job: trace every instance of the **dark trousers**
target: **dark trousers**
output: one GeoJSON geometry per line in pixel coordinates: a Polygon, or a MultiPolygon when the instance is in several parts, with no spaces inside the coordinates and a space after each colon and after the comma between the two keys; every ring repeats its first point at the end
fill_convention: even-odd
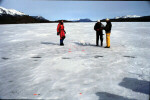
{"type": "Polygon", "coordinates": [[[103,45],[103,33],[99,31],[97,31],[96,34],[96,45],[99,45],[99,39],[100,37],[101,45],[102,47],[103,45]]]}
{"type": "Polygon", "coordinates": [[[65,37],[62,37],[62,39],[60,39],[60,45],[64,45],[63,40],[64,42],[65,37]]]}

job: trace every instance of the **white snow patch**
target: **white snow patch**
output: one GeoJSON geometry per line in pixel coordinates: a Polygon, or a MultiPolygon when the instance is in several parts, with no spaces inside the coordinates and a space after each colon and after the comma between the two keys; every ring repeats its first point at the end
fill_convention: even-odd
{"type": "Polygon", "coordinates": [[[12,9],[7,9],[3,7],[0,7],[0,15],[3,14],[14,15],[12,16],[17,15],[22,15],[20,16],[24,15],[25,15],[25,14],[16,10],[12,9]]]}

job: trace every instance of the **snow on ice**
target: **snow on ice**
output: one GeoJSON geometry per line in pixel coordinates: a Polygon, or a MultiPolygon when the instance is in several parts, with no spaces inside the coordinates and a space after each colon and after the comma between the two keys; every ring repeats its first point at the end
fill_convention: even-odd
{"type": "MultiPolygon", "coordinates": [[[[150,23],[146,22],[144,23],[132,22],[126,23],[127,22],[121,23],[117,22],[112,24],[111,43],[111,48],[97,47],[95,46],[95,42],[96,35],[93,29],[95,23],[64,23],[67,34],[66,35],[66,39],[64,41],[65,46],[59,46],[59,37],[56,32],[57,23],[35,24],[22,24],[0,25],[0,99],[41,99],[64,100],[149,100],[150,85],[149,87],[150,81],[150,42],[149,44],[150,36],[150,23]]],[[[104,46],[105,44],[105,34],[104,37],[104,46]]]]}

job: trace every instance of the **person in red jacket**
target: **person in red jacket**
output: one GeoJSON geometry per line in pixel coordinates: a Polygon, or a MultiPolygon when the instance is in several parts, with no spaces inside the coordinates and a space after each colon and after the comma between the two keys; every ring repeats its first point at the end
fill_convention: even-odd
{"type": "Polygon", "coordinates": [[[65,33],[63,22],[63,20],[62,20],[60,21],[59,22],[59,23],[57,27],[57,35],[60,35],[60,45],[63,46],[64,45],[63,40],[64,42],[66,31],[65,33]]]}

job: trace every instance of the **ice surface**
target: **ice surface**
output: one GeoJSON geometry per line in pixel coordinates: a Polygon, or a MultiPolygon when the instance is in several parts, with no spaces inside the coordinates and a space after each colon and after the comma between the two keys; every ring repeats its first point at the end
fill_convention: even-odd
{"type": "MultiPolygon", "coordinates": [[[[149,96],[150,72],[150,42],[149,44],[150,36],[150,23],[136,23],[138,22],[130,23],[121,23],[117,22],[112,24],[113,26],[111,36],[111,48],[97,47],[95,46],[95,42],[96,35],[93,29],[95,23],[64,23],[67,34],[66,35],[66,39],[64,41],[65,46],[59,46],[59,38],[56,31],[57,23],[37,24],[22,24],[0,25],[0,99],[41,99],[64,100],[111,100],[133,100],[148,100],[149,96]]],[[[106,43],[105,36],[104,36],[104,47],[106,43]]]]}

